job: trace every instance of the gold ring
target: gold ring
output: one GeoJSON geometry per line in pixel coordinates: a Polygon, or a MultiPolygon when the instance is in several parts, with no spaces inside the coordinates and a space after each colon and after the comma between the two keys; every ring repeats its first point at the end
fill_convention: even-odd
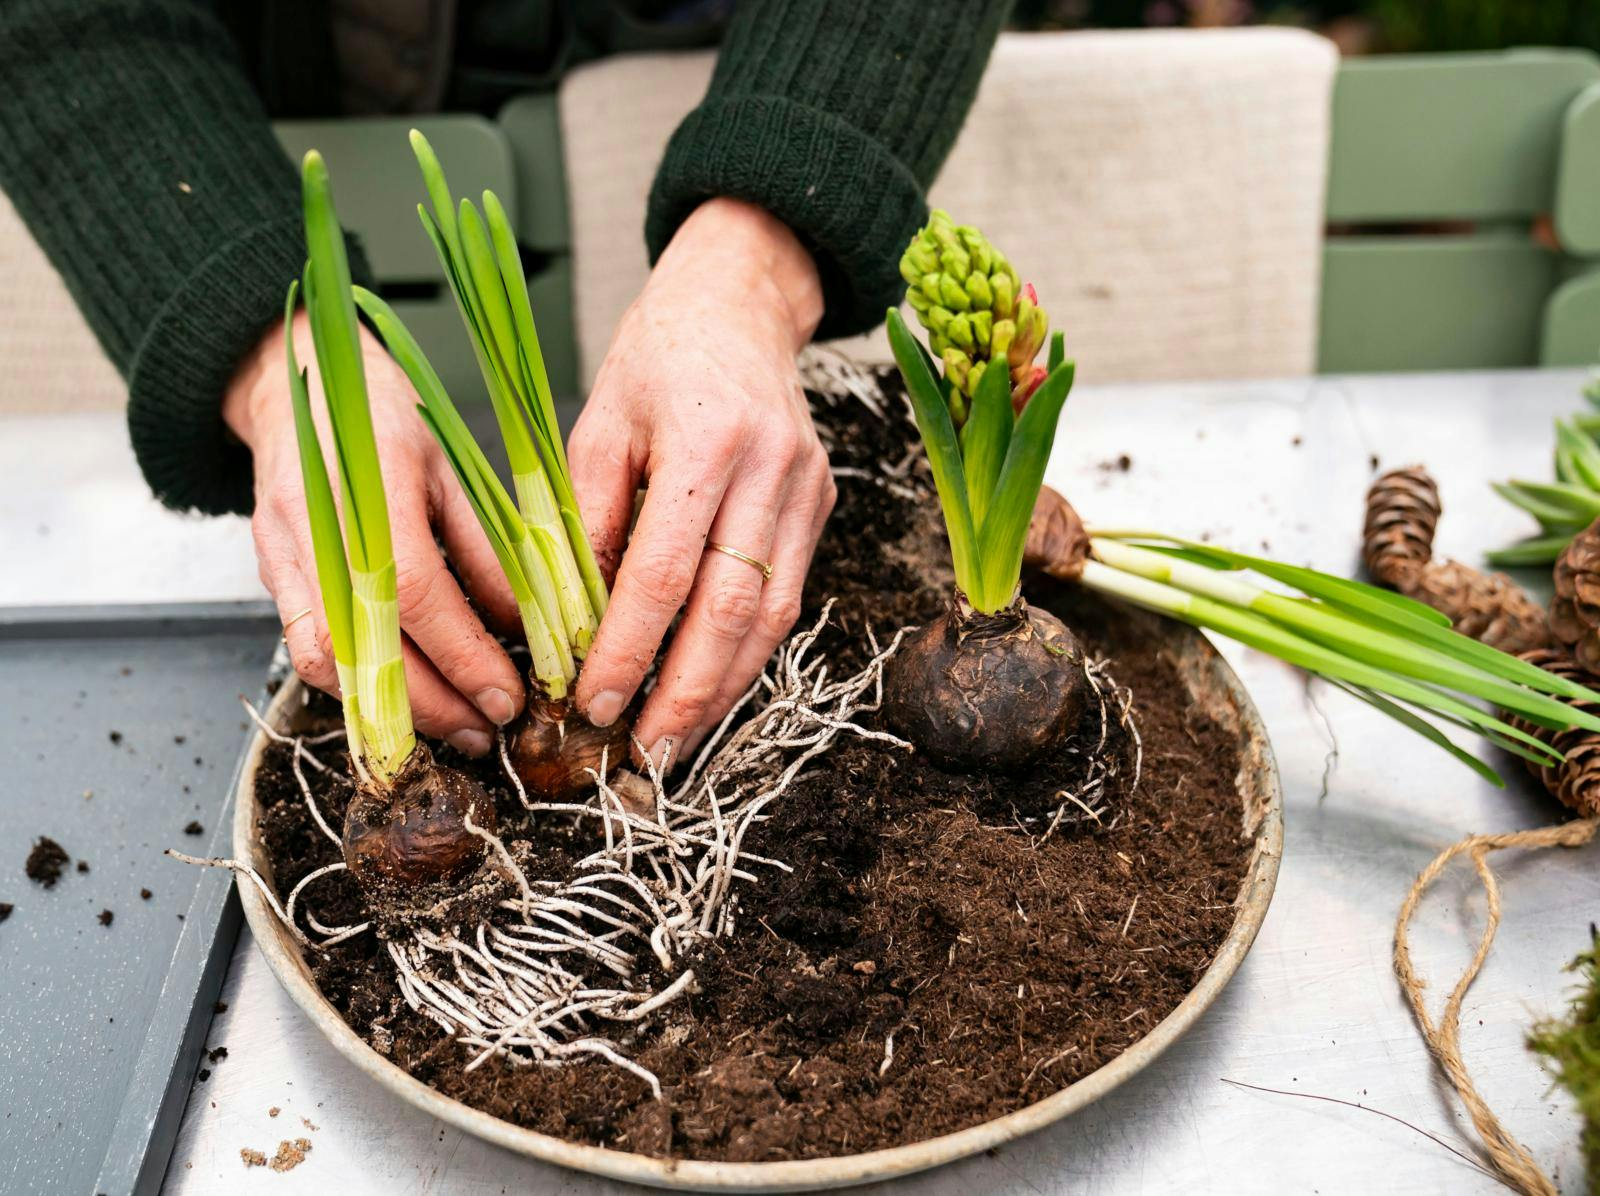
{"type": "Polygon", "coordinates": [[[771,579],[773,572],[773,566],[730,546],[715,542],[707,541],[707,547],[724,553],[757,569],[762,575],[764,581],[771,579]]]}
{"type": "Polygon", "coordinates": [[[305,608],[292,616],[284,622],[283,627],[284,635],[280,637],[285,643],[287,642],[286,635],[287,629],[297,621],[313,613],[314,608],[305,608]]]}

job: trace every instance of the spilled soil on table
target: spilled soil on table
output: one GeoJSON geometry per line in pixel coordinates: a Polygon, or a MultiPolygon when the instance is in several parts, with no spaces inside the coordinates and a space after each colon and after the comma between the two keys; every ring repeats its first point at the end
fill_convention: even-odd
{"type": "MultiPolygon", "coordinates": [[[[662,1081],[660,1102],[638,1078],[597,1060],[552,1069],[491,1062],[464,1073],[469,1053],[404,1004],[383,945],[364,933],[312,963],[321,990],[365,1039],[403,1068],[449,1095],[519,1125],[580,1142],[664,1156],[753,1162],[867,1151],[944,1134],[1020,1108],[1097,1069],[1153,1028],[1196,985],[1230,928],[1250,853],[1236,780],[1241,767],[1235,713],[1193,699],[1174,659],[1171,632],[1146,615],[1106,605],[1071,588],[1030,579],[1029,597],[1059,614],[1131,693],[1142,741],[1143,779],[1136,791],[1112,794],[1095,819],[1072,807],[1052,830],[1043,816],[1082,773],[1082,759],[1064,756],[1024,778],[955,777],[881,743],[844,737],[751,834],[748,849],[792,865],[742,888],[736,932],[691,958],[699,986],[624,1048],[662,1081]]],[[[892,381],[884,419],[853,399],[813,398],[839,479],[840,503],[816,556],[802,626],[833,596],[837,629],[826,633],[836,676],[863,663],[860,631],[868,620],[880,635],[938,614],[949,579],[935,502],[892,381]]],[[[258,776],[261,828],[281,891],[338,856],[302,803],[285,748],[272,748],[258,776]]],[[[495,793],[507,838],[533,838],[547,877],[593,848],[590,831],[545,815],[533,829],[497,770],[437,749],[444,761],[471,770],[495,793]]],[[[364,920],[356,885],[341,874],[309,887],[303,905],[327,926],[364,920]]],[[[315,772],[309,779],[331,820],[342,816],[343,790],[315,772]]],[[[318,700],[306,713],[306,729],[337,725],[334,704],[318,700]]]]}

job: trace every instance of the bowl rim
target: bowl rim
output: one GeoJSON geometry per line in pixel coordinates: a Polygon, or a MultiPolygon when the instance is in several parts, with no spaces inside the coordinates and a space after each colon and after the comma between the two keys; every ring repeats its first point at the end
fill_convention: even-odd
{"type": "MultiPolygon", "coordinates": [[[[1276,762],[1259,713],[1233,670],[1202,635],[1187,628],[1172,628],[1186,640],[1180,663],[1219,684],[1234,705],[1245,750],[1238,781],[1246,817],[1255,816],[1254,852],[1239,891],[1236,920],[1200,980],[1155,1027],[1113,1059],[1068,1086],[1016,1111],[937,1137],[867,1152],[813,1159],[747,1163],[661,1158],[573,1142],[515,1125],[446,1096],[412,1076],[368,1045],[320,993],[297,945],[252,883],[236,885],[258,948],[285,991],[342,1056],[390,1093],[463,1131],[519,1154],[596,1175],[654,1187],[712,1191],[801,1191],[861,1184],[900,1177],[964,1158],[1031,1134],[1107,1095],[1153,1061],[1184,1034],[1212,1004],[1239,967],[1261,927],[1276,883],[1283,846],[1283,802],[1276,762]]],[[[233,841],[234,857],[251,863],[271,883],[271,865],[255,831],[254,781],[268,738],[254,727],[236,778],[233,841]]],[[[282,730],[289,710],[301,704],[306,687],[291,674],[262,714],[269,725],[282,730]]]]}

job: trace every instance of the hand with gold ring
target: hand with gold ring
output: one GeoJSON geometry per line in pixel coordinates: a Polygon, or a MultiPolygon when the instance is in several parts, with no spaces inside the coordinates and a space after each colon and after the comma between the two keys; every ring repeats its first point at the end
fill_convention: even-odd
{"type": "MultiPolygon", "coordinates": [[[[361,338],[374,430],[383,464],[396,562],[404,664],[415,724],[421,732],[445,739],[467,754],[483,755],[491,749],[495,725],[514,718],[524,699],[521,670],[483,626],[479,610],[505,628],[519,624],[513,595],[447,462],[415,412],[416,393],[373,335],[362,329],[361,338]],[[455,578],[459,576],[476,601],[476,610],[455,578]],[[441,540],[456,570],[453,574],[439,548],[441,540]]],[[[252,526],[262,580],[276,602],[291,663],[306,683],[336,694],[338,682],[318,586],[285,364],[284,340],[290,331],[279,321],[240,364],[223,397],[222,416],[227,425],[250,450],[255,499],[252,526]]],[[[304,310],[293,321],[300,360],[310,367],[314,395],[320,386],[304,310]]],[[[323,405],[319,394],[313,403],[328,454],[323,405]]]]}
{"type": "Polygon", "coordinates": [[[603,571],[616,571],[612,600],[578,680],[576,702],[593,721],[609,725],[635,695],[679,610],[683,619],[633,731],[655,760],[687,758],[754,680],[797,618],[807,568],[835,496],[834,484],[802,393],[795,359],[822,315],[821,289],[815,264],[790,229],[759,207],[717,198],[701,205],[681,225],[621,324],[572,438],[569,453],[577,496],[603,571]],[[636,490],[647,484],[643,506],[629,541],[636,490]]]}

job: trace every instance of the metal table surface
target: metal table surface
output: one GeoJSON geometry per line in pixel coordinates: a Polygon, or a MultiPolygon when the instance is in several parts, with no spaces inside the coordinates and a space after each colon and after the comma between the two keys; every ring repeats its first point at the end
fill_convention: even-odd
{"type": "MultiPolygon", "coordinates": [[[[1463,1146],[1471,1128],[1436,1076],[1389,968],[1394,913],[1414,877],[1439,849],[1465,834],[1545,825],[1560,812],[1505,762],[1511,788],[1503,793],[1364,707],[1257,653],[1223,648],[1253,694],[1272,735],[1287,797],[1286,851],[1276,896],[1256,946],[1223,997],[1180,1045],[1108,1099],[1040,1134],[964,1163],[882,1188],[942,1193],[1325,1192],[1496,1192],[1498,1186],[1410,1128],[1359,1109],[1228,1086],[1226,1080],[1363,1103],[1463,1146]]],[[[1389,466],[1423,460],[1440,480],[1445,507],[1438,549],[1466,560],[1529,529],[1484,484],[1491,478],[1548,474],[1552,417],[1581,407],[1577,370],[1082,388],[1070,402],[1049,476],[1092,521],[1150,524],[1344,573],[1354,568],[1371,456],[1389,466]]],[[[507,1191],[596,1194],[626,1187],[532,1163],[446,1128],[373,1087],[323,1045],[267,971],[243,935],[209,1041],[230,1051],[194,1089],[166,1180],[170,1192],[497,1193],[507,1191]],[[303,1136],[314,1144],[306,1161],[287,1175],[243,1170],[238,1151],[303,1136]]],[[[1504,888],[1504,928],[1465,1008],[1463,1047],[1482,1094],[1567,1192],[1582,1190],[1577,1116],[1521,1044],[1528,1023],[1559,1005],[1571,981],[1561,967],[1587,943],[1589,921],[1600,916],[1600,846],[1496,860],[1504,888]]],[[[1475,943],[1483,913],[1482,896],[1466,867],[1446,875],[1422,909],[1413,935],[1418,962],[1440,1001],[1475,943]]],[[[210,598],[254,596],[226,589],[240,574],[243,531],[195,530],[230,541],[190,554],[176,535],[169,545],[185,562],[164,599],[199,584],[210,598]]],[[[122,436],[119,423],[79,427],[75,450],[122,436]]],[[[20,533],[13,508],[0,500],[0,527],[20,533]]]]}

